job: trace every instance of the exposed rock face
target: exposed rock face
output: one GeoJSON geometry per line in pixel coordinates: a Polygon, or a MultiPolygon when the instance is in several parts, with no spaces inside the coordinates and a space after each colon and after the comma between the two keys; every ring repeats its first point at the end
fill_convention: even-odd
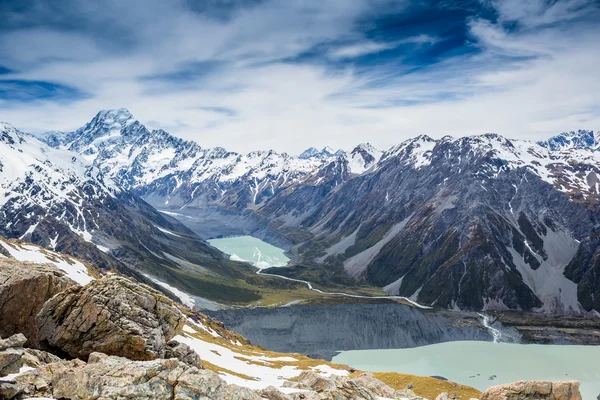
{"type": "Polygon", "coordinates": [[[186,344],[174,340],[168,342],[165,351],[164,358],[176,358],[181,361],[191,366],[193,366],[199,369],[203,369],[202,362],[199,355],[186,344]]]}
{"type": "MultiPolygon", "coordinates": [[[[304,371],[299,375],[297,383],[292,383],[288,386],[295,388],[304,390],[313,391],[305,398],[312,399],[339,399],[374,400],[382,398],[393,399],[422,399],[408,389],[397,391],[378,380],[371,373],[365,373],[351,379],[346,378],[333,375],[328,377],[324,377],[312,371],[304,371]]],[[[278,394],[269,388],[262,393],[271,399],[278,399],[273,395],[278,394]]],[[[301,394],[297,393],[283,399],[300,399],[301,394]]]]}
{"type": "Polygon", "coordinates": [[[72,357],[86,359],[93,351],[100,351],[112,355],[122,356],[135,360],[148,360],[164,356],[166,344],[182,328],[185,318],[172,301],[157,291],[117,276],[108,276],[82,287],[73,287],[60,293],[48,301],[37,316],[40,345],[66,353],[72,357]]]}
{"type": "Polygon", "coordinates": [[[23,361],[25,365],[35,368],[38,368],[42,366],[47,364],[61,361],[61,359],[53,354],[41,350],[26,348],[23,354],[23,361]]]}
{"type": "Polygon", "coordinates": [[[216,400],[235,399],[257,400],[261,398],[257,393],[249,389],[226,384],[215,372],[197,369],[175,359],[160,359],[149,361],[132,361],[121,357],[109,356],[99,353],[91,353],[87,364],[79,360],[63,361],[45,366],[36,370],[27,372],[14,379],[19,394],[27,396],[37,396],[44,395],[56,398],[83,399],[95,398],[104,400],[130,398],[156,400],[212,399],[216,400]]]}
{"type": "Polygon", "coordinates": [[[25,263],[8,259],[0,259],[0,336],[6,337],[22,332],[29,340],[29,345],[35,345],[37,341],[37,335],[35,323],[35,317],[41,309],[45,302],[56,294],[70,287],[77,285],[74,281],[67,277],[64,272],[48,264],[41,264],[25,263]]]}
{"type": "Polygon", "coordinates": [[[23,345],[27,342],[27,338],[22,334],[17,334],[5,339],[0,339],[0,351],[6,350],[6,349],[14,347],[23,347],[23,345]]]}
{"type": "Polygon", "coordinates": [[[160,359],[148,361],[134,361],[120,357],[110,356],[100,353],[91,353],[87,364],[79,360],[63,361],[47,365],[35,370],[26,372],[16,377],[11,390],[18,396],[47,396],[55,398],[84,399],[94,398],[104,400],[130,398],[140,399],[177,400],[205,399],[216,400],[257,400],[265,398],[273,400],[332,400],[336,399],[375,400],[381,397],[399,399],[421,399],[409,390],[403,391],[395,391],[376,379],[370,374],[364,374],[352,379],[335,376],[324,378],[312,371],[302,372],[297,382],[289,385],[306,391],[290,394],[286,394],[273,387],[259,391],[228,384],[214,372],[193,367],[176,359],[160,359]]]}
{"type": "Polygon", "coordinates": [[[542,381],[520,381],[508,384],[490,387],[482,395],[481,400],[519,400],[536,399],[540,400],[544,399],[555,400],[582,400],[579,390],[579,382],[575,381],[554,382],[542,381]]]}
{"type": "Polygon", "coordinates": [[[591,309],[600,310],[600,233],[596,232],[586,239],[582,240],[576,254],[565,269],[565,276],[572,280],[578,284],[578,298],[580,302],[586,309],[591,310],[591,309]]]}
{"type": "Polygon", "coordinates": [[[6,339],[0,339],[0,376],[6,376],[6,375],[18,372],[23,364],[22,356],[24,351],[22,346],[24,345],[27,340],[24,335],[18,334],[6,339]]]}

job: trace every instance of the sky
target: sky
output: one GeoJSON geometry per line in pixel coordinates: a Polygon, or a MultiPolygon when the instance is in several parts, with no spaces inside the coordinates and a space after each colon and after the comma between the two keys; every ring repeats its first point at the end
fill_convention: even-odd
{"type": "Polygon", "coordinates": [[[149,128],[162,129],[206,147],[221,146],[237,151],[272,149],[296,154],[310,146],[350,149],[363,141],[383,149],[420,134],[461,136],[494,132],[513,138],[537,140],[568,130],[585,129],[600,130],[600,4],[598,0],[229,0],[1,0],[0,5],[0,119],[26,132],[37,133],[52,130],[73,131],[91,119],[99,110],[124,107],[149,128]]]}

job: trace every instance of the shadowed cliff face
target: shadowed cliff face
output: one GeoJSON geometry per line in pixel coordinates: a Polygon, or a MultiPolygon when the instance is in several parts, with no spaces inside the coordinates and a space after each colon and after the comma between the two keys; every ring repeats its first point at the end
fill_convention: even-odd
{"type": "MultiPolygon", "coordinates": [[[[225,323],[227,327],[249,338],[253,343],[274,351],[296,352],[316,357],[330,359],[339,351],[345,350],[413,347],[455,340],[475,340],[492,341],[491,335],[482,325],[476,314],[454,312],[422,311],[410,306],[393,304],[359,305],[348,305],[316,306],[299,306],[269,309],[265,308],[230,310],[211,312],[209,314],[225,323]]],[[[519,338],[515,330],[511,329],[505,332],[506,337],[519,338]]]]}

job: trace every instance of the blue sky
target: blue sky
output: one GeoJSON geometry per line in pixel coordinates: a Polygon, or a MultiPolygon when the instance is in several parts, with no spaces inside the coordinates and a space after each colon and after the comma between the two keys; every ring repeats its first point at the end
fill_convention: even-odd
{"type": "Polygon", "coordinates": [[[576,128],[600,130],[600,7],[597,0],[441,0],[437,1],[379,0],[173,0],[168,2],[157,0],[7,0],[0,2],[0,118],[25,131],[70,130],[85,124],[100,109],[125,107],[149,127],[163,129],[206,146],[220,145],[239,152],[267,148],[296,153],[311,145],[350,148],[364,140],[384,149],[405,139],[424,133],[435,137],[497,132],[510,137],[537,139],[576,128]]]}

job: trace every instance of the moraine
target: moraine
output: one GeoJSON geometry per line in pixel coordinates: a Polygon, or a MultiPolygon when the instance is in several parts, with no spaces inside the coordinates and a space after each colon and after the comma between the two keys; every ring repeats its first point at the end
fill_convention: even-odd
{"type": "Polygon", "coordinates": [[[600,346],[523,345],[519,344],[464,341],[458,341],[405,349],[355,350],[342,352],[333,358],[333,362],[345,364],[358,369],[376,372],[396,372],[430,376],[439,376],[484,390],[490,386],[522,380],[577,380],[581,382],[581,392],[584,399],[596,399],[600,392],[600,371],[597,366],[600,355],[600,346]]]}

